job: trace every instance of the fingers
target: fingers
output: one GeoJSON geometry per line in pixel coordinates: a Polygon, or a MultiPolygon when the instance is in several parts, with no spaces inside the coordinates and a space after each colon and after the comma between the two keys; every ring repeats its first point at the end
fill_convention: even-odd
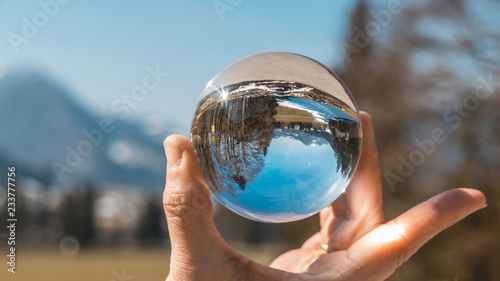
{"type": "Polygon", "coordinates": [[[173,253],[191,254],[194,257],[199,256],[203,253],[210,252],[218,246],[222,247],[226,247],[214,224],[212,216],[212,208],[209,190],[197,161],[194,149],[190,141],[184,137],[177,135],[171,135],[164,141],[164,145],[167,158],[167,171],[166,184],[163,198],[164,210],[166,215],[173,253]]]}
{"type": "Polygon", "coordinates": [[[394,250],[402,251],[401,253],[402,260],[397,264],[400,264],[414,253],[419,248],[425,243],[440,232],[477,210],[485,206],[486,200],[484,194],[478,190],[461,188],[463,189],[456,189],[441,193],[418,205],[386,224],[393,234],[400,234],[395,239],[384,242],[388,237],[383,238],[382,242],[394,250]]]}
{"type": "Polygon", "coordinates": [[[391,221],[376,228],[353,244],[348,250],[330,254],[322,257],[309,268],[309,272],[318,275],[337,273],[350,280],[383,280],[393,273],[395,269],[415,253],[420,247],[437,234],[475,211],[485,206],[485,197],[480,191],[471,189],[455,189],[440,194],[418,205],[391,221]]]}
{"type": "Polygon", "coordinates": [[[333,214],[328,220],[328,216],[322,213],[323,233],[327,240],[328,238],[329,252],[348,249],[347,248],[358,239],[379,225],[384,222],[382,203],[382,194],[378,156],[373,129],[370,116],[364,112],[360,112],[363,131],[363,136],[362,151],[356,171],[351,181],[344,194],[337,199],[331,206],[333,214]]]}
{"type": "Polygon", "coordinates": [[[418,205],[391,221],[375,229],[352,246],[348,251],[348,255],[351,259],[361,263],[372,264],[377,270],[381,270],[385,269],[389,275],[396,268],[413,255],[420,247],[437,234],[465,217],[475,211],[485,206],[486,201],[483,193],[477,190],[471,189],[455,189],[440,194],[418,205]]]}
{"type": "Polygon", "coordinates": [[[310,237],[302,244],[301,249],[313,249],[318,250],[323,242],[324,241],[321,236],[321,233],[318,232],[316,233],[310,237]]]}

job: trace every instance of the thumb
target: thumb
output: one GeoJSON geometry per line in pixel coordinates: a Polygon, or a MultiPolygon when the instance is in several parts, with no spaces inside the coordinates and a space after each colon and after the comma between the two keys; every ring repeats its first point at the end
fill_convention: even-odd
{"type": "Polygon", "coordinates": [[[213,253],[218,249],[224,249],[228,247],[221,237],[217,230],[213,221],[213,213],[209,189],[200,169],[192,143],[185,137],[178,135],[171,135],[164,142],[164,146],[167,159],[167,169],[166,184],[163,199],[164,210],[167,220],[172,249],[172,257],[177,259],[181,258],[185,261],[193,261],[194,258],[203,258],[203,254],[208,253],[213,253]]]}
{"type": "Polygon", "coordinates": [[[164,141],[164,145],[167,158],[167,178],[163,201],[172,247],[169,276],[167,280],[234,280],[235,276],[256,276],[251,280],[283,280],[283,272],[269,268],[254,262],[233,250],[222,238],[217,230],[213,221],[213,214],[208,185],[201,171],[192,143],[184,137],[177,135],[171,135],[164,141]]]}

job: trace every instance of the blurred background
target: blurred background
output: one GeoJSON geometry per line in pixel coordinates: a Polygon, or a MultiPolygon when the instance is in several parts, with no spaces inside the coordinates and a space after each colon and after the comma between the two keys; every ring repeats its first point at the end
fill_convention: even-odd
{"type": "MultiPolygon", "coordinates": [[[[487,195],[488,207],[472,215],[434,238],[398,270],[389,280],[500,280],[500,172],[500,110],[500,2],[485,0],[397,1],[275,1],[269,2],[237,0],[191,1],[72,1],[54,0],[24,1],[0,0],[0,164],[2,168],[0,187],[0,244],[3,280],[164,280],[168,273],[169,241],[161,203],[165,174],[162,140],[172,132],[188,136],[191,119],[202,91],[209,80],[231,62],[249,54],[271,50],[292,51],[312,57],[328,66],[341,77],[353,94],[359,107],[372,114],[381,162],[386,219],[392,219],[412,206],[444,190],[462,186],[478,188],[487,195]],[[17,274],[7,274],[7,167],[16,166],[16,218],[17,274]]],[[[243,219],[216,204],[215,219],[222,236],[233,246],[259,262],[268,263],[285,250],[297,247],[319,228],[317,216],[298,222],[283,224],[263,224],[243,219]]]]}

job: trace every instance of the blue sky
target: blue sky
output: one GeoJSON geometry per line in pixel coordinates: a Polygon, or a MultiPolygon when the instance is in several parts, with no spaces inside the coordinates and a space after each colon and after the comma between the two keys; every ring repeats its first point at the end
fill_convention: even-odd
{"type": "Polygon", "coordinates": [[[43,13],[47,14],[39,3],[50,3],[56,0],[28,1],[0,0],[0,76],[19,68],[34,68],[46,73],[72,92],[75,98],[97,116],[109,115],[112,102],[141,82],[147,73],[146,67],[159,67],[170,74],[158,87],[150,92],[145,100],[132,110],[131,118],[135,120],[147,118],[161,122],[176,123],[178,132],[187,136],[192,116],[199,98],[207,82],[228,64],[246,55],[267,50],[282,50],[296,52],[309,56],[331,66],[340,62],[342,58],[340,47],[345,35],[348,18],[355,1],[250,1],[246,0],[194,1],[90,1],[70,1],[66,4],[58,4],[58,8],[27,42],[20,44],[17,54],[11,43],[12,33],[21,36],[25,18],[33,23],[36,16],[43,22],[43,13]],[[216,11],[214,4],[228,9],[222,13],[216,11]]]}
{"type": "Polygon", "coordinates": [[[245,191],[237,192],[238,200],[226,191],[215,195],[226,207],[248,218],[266,221],[286,221],[290,219],[304,218],[319,211],[337,198],[344,191],[347,181],[337,169],[335,153],[328,143],[311,144],[307,145],[292,136],[273,138],[268,150],[262,170],[254,183],[248,184],[245,191]]]}

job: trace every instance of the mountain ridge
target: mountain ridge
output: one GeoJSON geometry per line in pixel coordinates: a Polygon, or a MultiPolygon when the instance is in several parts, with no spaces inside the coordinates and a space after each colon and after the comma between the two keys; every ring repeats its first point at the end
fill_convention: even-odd
{"type": "Polygon", "coordinates": [[[4,162],[19,166],[19,171],[46,184],[63,184],[67,181],[91,181],[103,184],[154,187],[162,187],[164,183],[165,162],[161,145],[145,132],[141,126],[129,120],[123,120],[110,116],[114,130],[107,132],[101,131],[102,137],[99,142],[93,141],[84,132],[96,132],[100,130],[100,121],[104,118],[99,118],[93,115],[73,98],[71,93],[54,80],[39,72],[33,70],[8,74],[0,79],[0,130],[4,133],[0,140],[0,149],[4,162]],[[64,166],[67,168],[62,178],[57,169],[64,166]],[[74,151],[81,155],[80,161],[67,161],[75,158],[74,151]]]}

